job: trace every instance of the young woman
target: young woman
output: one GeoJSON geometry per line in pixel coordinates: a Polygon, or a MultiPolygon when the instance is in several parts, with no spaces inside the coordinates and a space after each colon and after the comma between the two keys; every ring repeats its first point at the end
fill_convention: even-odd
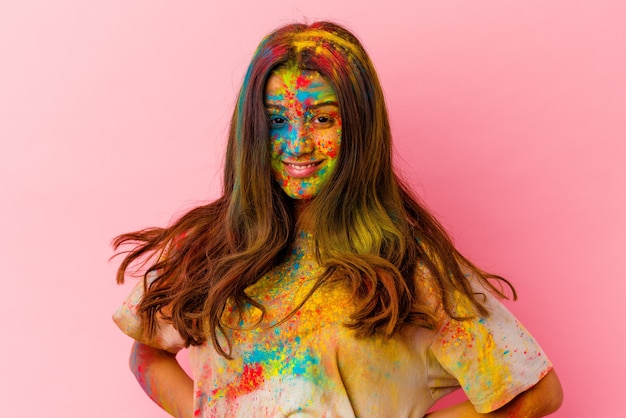
{"type": "Polygon", "coordinates": [[[310,25],[292,24],[274,31],[261,42],[248,68],[231,123],[221,199],[191,211],[168,228],[152,228],[119,236],[114,243],[116,249],[125,244],[134,245],[121,264],[117,278],[120,284],[131,266],[149,266],[143,280],[113,316],[120,329],[136,340],[131,355],[131,369],[148,395],[172,415],[187,417],[270,417],[293,416],[340,417],[423,417],[436,400],[461,386],[470,401],[426,415],[433,418],[482,416],[539,417],[558,409],[562,390],[549,360],[524,327],[499,303],[500,291],[504,279],[482,271],[460,254],[437,222],[402,183],[392,167],[390,130],[383,95],[375,70],[359,41],[343,27],[323,21],[310,25]],[[188,348],[193,380],[179,366],[174,355],[184,347],[188,348]]]}

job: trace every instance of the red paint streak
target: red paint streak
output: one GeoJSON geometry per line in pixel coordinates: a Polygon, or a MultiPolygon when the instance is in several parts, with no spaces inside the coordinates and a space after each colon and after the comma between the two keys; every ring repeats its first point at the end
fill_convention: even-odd
{"type": "Polygon", "coordinates": [[[241,380],[229,383],[226,387],[218,388],[211,391],[211,397],[214,399],[225,397],[226,399],[233,400],[240,396],[256,391],[265,381],[262,365],[256,363],[252,365],[244,365],[244,369],[242,375],[241,380]]]}
{"type": "Polygon", "coordinates": [[[263,367],[259,363],[252,365],[245,364],[241,379],[239,383],[231,383],[226,390],[226,398],[233,399],[242,395],[250,393],[258,389],[263,384],[264,380],[263,367]]]}
{"type": "Polygon", "coordinates": [[[251,391],[255,390],[262,384],[264,380],[263,372],[263,368],[259,363],[253,367],[249,365],[244,365],[244,371],[242,375],[242,379],[241,388],[247,388],[251,391]]]}

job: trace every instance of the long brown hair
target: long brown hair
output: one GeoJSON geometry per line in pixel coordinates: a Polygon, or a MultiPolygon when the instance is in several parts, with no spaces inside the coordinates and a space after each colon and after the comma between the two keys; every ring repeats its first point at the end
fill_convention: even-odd
{"type": "Polygon", "coordinates": [[[346,29],[330,22],[318,22],[311,25],[291,24],[274,31],[261,42],[248,68],[231,122],[226,156],[222,197],[209,204],[193,209],[167,228],[151,228],[118,236],[113,243],[116,250],[125,244],[132,244],[118,270],[117,281],[122,284],[128,269],[142,260],[151,264],[146,273],[157,272],[157,278],[149,284],[145,280],[145,294],[138,309],[147,333],[155,333],[157,314],[171,321],[189,345],[199,345],[209,338],[219,353],[227,357],[230,353],[229,340],[223,346],[218,334],[226,335],[221,318],[229,301],[241,311],[246,302],[263,310],[263,306],[246,295],[244,290],[283,261],[293,243],[297,227],[294,203],[271,177],[268,120],[264,106],[264,88],[270,73],[277,68],[287,64],[318,72],[327,79],[336,93],[342,120],[342,140],[336,169],[302,215],[311,227],[318,261],[326,270],[312,291],[331,279],[346,280],[354,294],[354,309],[349,326],[360,336],[382,335],[391,337],[404,324],[434,328],[437,320],[421,296],[415,279],[416,267],[420,262],[431,272],[438,286],[443,306],[448,315],[455,316],[453,294],[455,290],[466,295],[479,315],[489,314],[474,294],[460,266],[470,269],[488,287],[503,296],[487,279],[498,278],[477,268],[457,251],[441,225],[412,194],[395,173],[392,163],[391,136],[384,98],[375,70],[361,43],[346,29]]]}

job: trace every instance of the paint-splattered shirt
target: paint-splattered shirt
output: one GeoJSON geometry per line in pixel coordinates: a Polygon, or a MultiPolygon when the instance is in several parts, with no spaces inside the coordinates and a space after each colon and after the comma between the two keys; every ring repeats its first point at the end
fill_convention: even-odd
{"type": "MultiPolygon", "coordinates": [[[[197,417],[422,417],[437,399],[461,386],[479,412],[488,412],[498,408],[539,381],[553,366],[529,333],[495,297],[484,290],[490,317],[459,321],[442,316],[441,324],[436,331],[409,326],[393,338],[358,338],[344,324],[348,322],[352,307],[350,292],[339,283],[330,283],[319,288],[293,316],[276,326],[301,301],[323,270],[313,256],[311,237],[303,233],[297,240],[295,248],[285,263],[247,289],[247,294],[267,307],[263,319],[258,309],[250,307],[241,321],[237,314],[226,312],[224,320],[231,328],[228,333],[232,346],[232,361],[221,357],[209,343],[188,349],[194,380],[194,410],[197,417]]],[[[138,285],[116,315],[127,318],[121,329],[135,339],[140,334],[140,325],[136,316],[136,306],[142,295],[142,286],[138,285]]],[[[174,351],[182,347],[182,341],[171,325],[162,324],[158,347],[174,351]]],[[[420,291],[442,313],[428,270],[419,268],[417,278],[420,291]]],[[[459,298],[458,313],[464,314],[463,299],[459,298]]]]}

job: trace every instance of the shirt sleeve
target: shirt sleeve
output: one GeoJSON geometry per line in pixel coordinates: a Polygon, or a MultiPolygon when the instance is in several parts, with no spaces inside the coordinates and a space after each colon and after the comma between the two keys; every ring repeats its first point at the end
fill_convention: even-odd
{"type": "MultiPolygon", "coordinates": [[[[173,325],[159,317],[157,317],[156,325],[157,329],[153,338],[147,338],[143,330],[141,319],[138,314],[137,308],[144,294],[144,286],[143,281],[139,281],[135,286],[128,297],[117,309],[113,316],[113,320],[122,331],[132,338],[142,343],[174,353],[178,352],[185,346],[185,342],[173,325]]],[[[156,278],[156,272],[149,274],[147,279],[149,283],[156,278]]]]}
{"type": "MultiPolygon", "coordinates": [[[[489,316],[460,320],[449,318],[444,321],[430,347],[428,359],[429,367],[429,386],[434,398],[437,399],[456,388],[461,387],[478,412],[486,413],[502,407],[520,393],[533,386],[552,369],[552,364],[536,341],[526,329],[491,292],[472,283],[476,291],[484,295],[484,304],[489,312],[489,316]]],[[[458,313],[468,315],[470,312],[467,298],[459,297],[458,313]]]]}

